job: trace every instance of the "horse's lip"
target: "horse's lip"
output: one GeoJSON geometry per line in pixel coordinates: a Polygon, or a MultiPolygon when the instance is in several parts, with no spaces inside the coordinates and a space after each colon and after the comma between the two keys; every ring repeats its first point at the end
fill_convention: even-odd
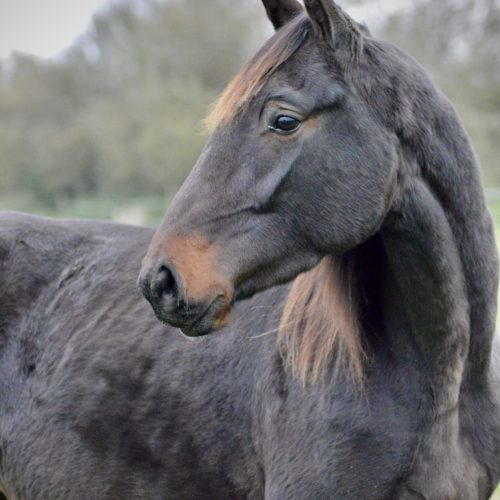
{"type": "Polygon", "coordinates": [[[214,331],[213,325],[216,317],[224,303],[225,299],[223,295],[219,295],[213,299],[208,306],[203,309],[201,313],[197,314],[194,318],[186,310],[183,317],[178,315],[168,314],[163,313],[161,310],[157,312],[157,317],[165,324],[178,328],[188,337],[201,337],[214,331]]]}
{"type": "Polygon", "coordinates": [[[221,307],[224,307],[225,299],[224,295],[217,295],[214,299],[196,319],[191,324],[179,326],[181,330],[187,337],[197,337],[204,336],[213,332],[214,328],[213,326],[215,318],[220,311],[221,307]]]}
{"type": "Polygon", "coordinates": [[[197,307],[189,306],[184,302],[180,304],[179,308],[171,312],[166,312],[162,305],[152,304],[155,315],[160,321],[168,326],[171,326],[182,329],[189,329],[193,325],[194,325],[206,315],[217,298],[217,296],[211,303],[199,312],[196,311],[197,307]]]}

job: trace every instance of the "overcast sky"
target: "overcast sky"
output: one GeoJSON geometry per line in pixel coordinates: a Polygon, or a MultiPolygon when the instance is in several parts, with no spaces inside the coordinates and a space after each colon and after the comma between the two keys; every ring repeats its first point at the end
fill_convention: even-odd
{"type": "MultiPolygon", "coordinates": [[[[57,56],[75,40],[85,29],[89,23],[94,12],[110,1],[108,0],[0,0],[0,58],[5,58],[13,51],[24,52],[46,58],[57,56]]],[[[391,11],[408,3],[408,0],[378,0],[370,3],[368,8],[364,7],[352,8],[348,10],[357,20],[366,21],[373,25],[381,15],[386,15],[391,11]]]]}
{"type": "Polygon", "coordinates": [[[52,57],[59,54],[84,31],[95,11],[107,1],[105,0],[0,0],[0,58],[4,58],[14,51],[19,51],[37,55],[43,57],[52,57]]]}

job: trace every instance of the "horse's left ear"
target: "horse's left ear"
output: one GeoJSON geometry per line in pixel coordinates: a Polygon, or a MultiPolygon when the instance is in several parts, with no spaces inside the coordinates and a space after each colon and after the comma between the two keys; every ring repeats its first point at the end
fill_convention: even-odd
{"type": "Polygon", "coordinates": [[[268,17],[277,31],[280,28],[303,11],[302,5],[296,0],[262,0],[267,13],[268,17]]]}
{"type": "Polygon", "coordinates": [[[347,50],[353,57],[357,58],[361,52],[363,35],[357,24],[332,0],[304,0],[305,7],[312,23],[315,35],[330,44],[333,48],[341,50],[347,50]]]}

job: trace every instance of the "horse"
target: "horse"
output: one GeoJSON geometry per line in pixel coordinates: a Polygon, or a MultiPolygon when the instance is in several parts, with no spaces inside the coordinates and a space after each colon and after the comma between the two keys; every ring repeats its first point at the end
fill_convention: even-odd
{"type": "Polygon", "coordinates": [[[398,49],[374,38],[330,0],[263,0],[276,32],[231,83],[208,119],[213,131],[194,169],[175,198],[158,230],[87,221],[60,221],[14,213],[0,214],[0,490],[6,499],[337,499],[488,499],[500,478],[500,342],[494,337],[498,268],[491,218],[486,207],[477,159],[455,110],[415,61],[398,49]]]}
{"type": "Polygon", "coordinates": [[[284,382],[269,411],[272,431],[265,429],[265,498],[391,498],[466,499],[487,498],[500,477],[500,402],[498,346],[493,354],[498,283],[498,260],[491,218],[486,206],[478,163],[466,132],[452,105],[411,56],[371,36],[331,0],[304,0],[304,8],[295,0],[263,1],[277,32],[231,82],[206,121],[212,133],[195,166],[174,199],[150,245],[141,270],[140,286],[158,318],[195,338],[232,326],[230,315],[234,303],[295,279],[284,305],[276,338],[284,363],[278,367],[284,382]]]}

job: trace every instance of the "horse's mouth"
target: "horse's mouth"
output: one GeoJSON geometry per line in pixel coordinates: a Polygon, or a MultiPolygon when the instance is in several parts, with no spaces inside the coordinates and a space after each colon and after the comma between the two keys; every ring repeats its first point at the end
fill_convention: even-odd
{"type": "Polygon", "coordinates": [[[179,328],[187,337],[199,337],[204,336],[222,328],[228,324],[231,304],[224,295],[218,295],[209,305],[203,308],[200,306],[186,306],[175,312],[175,314],[167,313],[160,308],[156,309],[155,313],[158,319],[164,323],[179,328]]]}

